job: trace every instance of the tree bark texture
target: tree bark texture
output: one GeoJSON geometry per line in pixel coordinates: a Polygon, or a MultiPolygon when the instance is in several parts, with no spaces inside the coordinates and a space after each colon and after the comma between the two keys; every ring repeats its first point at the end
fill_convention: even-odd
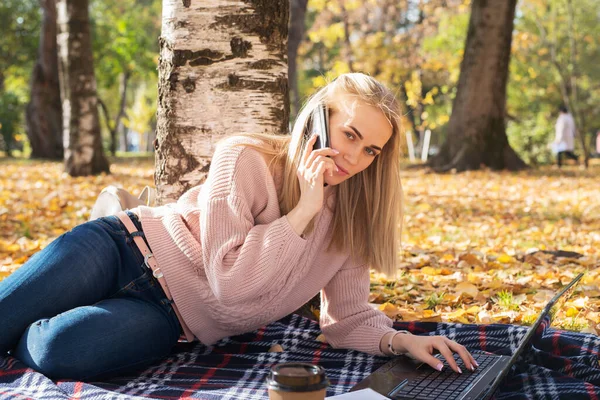
{"type": "Polygon", "coordinates": [[[88,0],[57,0],[58,32],[57,36],[60,84],[63,114],[63,137],[65,169],[72,176],[82,176],[96,174],[103,172],[109,172],[109,165],[103,151],[100,131],[96,85],[93,64],[88,7],[88,0]]]}
{"type": "Polygon", "coordinates": [[[58,160],[63,159],[62,126],[62,111],[60,93],[58,70],[57,43],[57,17],[55,0],[40,0],[40,5],[43,11],[43,17],[38,54],[38,59],[33,69],[31,83],[30,101],[26,109],[26,130],[32,150],[31,157],[58,160]]]}
{"type": "Polygon", "coordinates": [[[290,0],[290,19],[289,28],[288,51],[288,70],[291,100],[291,116],[295,119],[301,107],[301,101],[298,88],[297,65],[297,59],[298,49],[303,39],[305,32],[305,17],[308,0],[290,0]]]}
{"type": "MultiPolygon", "coordinates": [[[[123,123],[123,119],[126,115],[125,111],[127,96],[130,74],[128,71],[121,73],[119,80],[119,91],[120,99],[119,110],[117,115],[115,119],[114,126],[116,132],[121,132],[122,148],[124,152],[127,152],[128,146],[128,140],[127,129],[123,123]]],[[[116,154],[116,140],[113,145],[115,150],[114,155],[116,154]]],[[[111,147],[111,151],[113,150],[111,147]]]]}
{"type": "MultiPolygon", "coordinates": [[[[122,118],[126,116],[125,110],[127,94],[128,84],[130,76],[130,72],[124,72],[120,74],[119,80],[120,84],[119,93],[120,98],[119,109],[114,121],[111,120],[110,113],[106,104],[100,97],[97,97],[98,103],[103,112],[105,119],[105,123],[109,132],[110,137],[109,150],[112,156],[116,156],[118,144],[118,133],[123,126],[122,118]]],[[[121,146],[121,150],[127,151],[127,139],[126,132],[122,137],[121,146]]]]}
{"type": "Polygon", "coordinates": [[[516,170],[526,168],[525,164],[509,145],[505,126],[506,92],[514,18],[517,0],[494,1],[490,0],[473,0],[469,25],[456,96],[448,128],[448,136],[438,155],[430,160],[430,165],[437,171],[447,171],[453,169],[459,171],[479,169],[484,166],[497,170],[503,169],[516,170]]]}
{"type": "Polygon", "coordinates": [[[173,201],[188,189],[202,182],[207,174],[215,143],[225,135],[231,134],[263,132],[281,134],[288,133],[289,108],[287,66],[287,41],[289,0],[218,0],[208,1],[186,0],[163,0],[163,18],[160,44],[159,75],[155,180],[160,204],[173,201]]]}

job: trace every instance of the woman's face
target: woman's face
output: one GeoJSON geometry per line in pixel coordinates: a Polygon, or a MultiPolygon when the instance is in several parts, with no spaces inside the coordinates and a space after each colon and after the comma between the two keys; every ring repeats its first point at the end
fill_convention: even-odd
{"type": "Polygon", "coordinates": [[[360,103],[355,104],[353,111],[350,114],[346,107],[341,107],[330,115],[330,138],[331,148],[336,150],[340,153],[332,157],[339,170],[332,176],[325,174],[325,182],[329,185],[337,185],[367,168],[379,154],[392,135],[392,127],[385,116],[378,108],[360,103]]]}

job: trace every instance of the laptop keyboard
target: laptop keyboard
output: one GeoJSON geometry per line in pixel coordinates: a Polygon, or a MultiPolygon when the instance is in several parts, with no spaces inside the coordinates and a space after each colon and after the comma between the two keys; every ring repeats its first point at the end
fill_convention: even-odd
{"type": "MultiPolygon", "coordinates": [[[[411,380],[404,386],[397,390],[393,391],[393,398],[410,398],[426,400],[453,399],[475,381],[486,368],[497,359],[497,356],[491,356],[483,354],[472,354],[480,366],[472,372],[463,367],[463,374],[454,373],[445,361],[442,373],[424,365],[420,376],[411,380]]],[[[460,366],[462,362],[457,354],[453,354],[460,366]]]]}

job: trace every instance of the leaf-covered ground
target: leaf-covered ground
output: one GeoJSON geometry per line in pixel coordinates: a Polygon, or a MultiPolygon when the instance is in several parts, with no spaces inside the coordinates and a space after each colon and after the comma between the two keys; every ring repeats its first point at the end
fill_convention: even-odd
{"type": "MultiPolygon", "coordinates": [[[[371,301],[393,318],[409,320],[435,320],[475,323],[499,322],[529,324],[550,297],[579,272],[586,273],[577,292],[559,314],[555,324],[563,328],[600,333],[600,167],[596,165],[589,172],[567,167],[560,171],[549,168],[520,173],[473,172],[454,175],[438,175],[412,170],[403,172],[406,203],[406,216],[404,225],[401,272],[395,280],[373,274],[371,301]],[[564,250],[579,253],[582,257],[557,257],[542,251],[564,250]]],[[[20,266],[34,253],[45,246],[56,236],[87,219],[96,196],[103,187],[114,183],[137,195],[145,185],[153,185],[153,160],[122,159],[112,164],[112,175],[87,178],[71,178],[62,172],[62,165],[58,163],[0,159],[0,279],[20,266]]]]}

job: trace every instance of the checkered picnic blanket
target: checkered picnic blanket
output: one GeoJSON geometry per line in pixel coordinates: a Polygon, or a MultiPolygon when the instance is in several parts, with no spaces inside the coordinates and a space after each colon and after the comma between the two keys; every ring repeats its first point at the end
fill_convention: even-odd
{"type": "MultiPolygon", "coordinates": [[[[317,363],[324,367],[331,382],[327,395],[343,394],[389,359],[353,351],[336,349],[315,340],[320,332],[317,323],[296,315],[291,315],[279,321],[253,332],[223,340],[210,347],[199,344],[178,344],[173,354],[161,363],[136,374],[101,382],[52,381],[10,357],[0,358],[0,399],[149,399],[268,399],[268,394],[264,383],[270,366],[276,363],[294,361],[317,363]],[[286,351],[279,353],[267,352],[273,344],[280,344],[286,351]]],[[[496,394],[496,399],[600,399],[600,338],[593,335],[554,330],[543,324],[537,332],[533,345],[523,356],[496,394]]],[[[430,335],[437,334],[446,335],[464,345],[474,352],[483,351],[510,355],[527,332],[527,328],[510,325],[489,325],[485,326],[437,323],[401,322],[394,325],[398,329],[407,329],[415,334],[430,335]]]]}

